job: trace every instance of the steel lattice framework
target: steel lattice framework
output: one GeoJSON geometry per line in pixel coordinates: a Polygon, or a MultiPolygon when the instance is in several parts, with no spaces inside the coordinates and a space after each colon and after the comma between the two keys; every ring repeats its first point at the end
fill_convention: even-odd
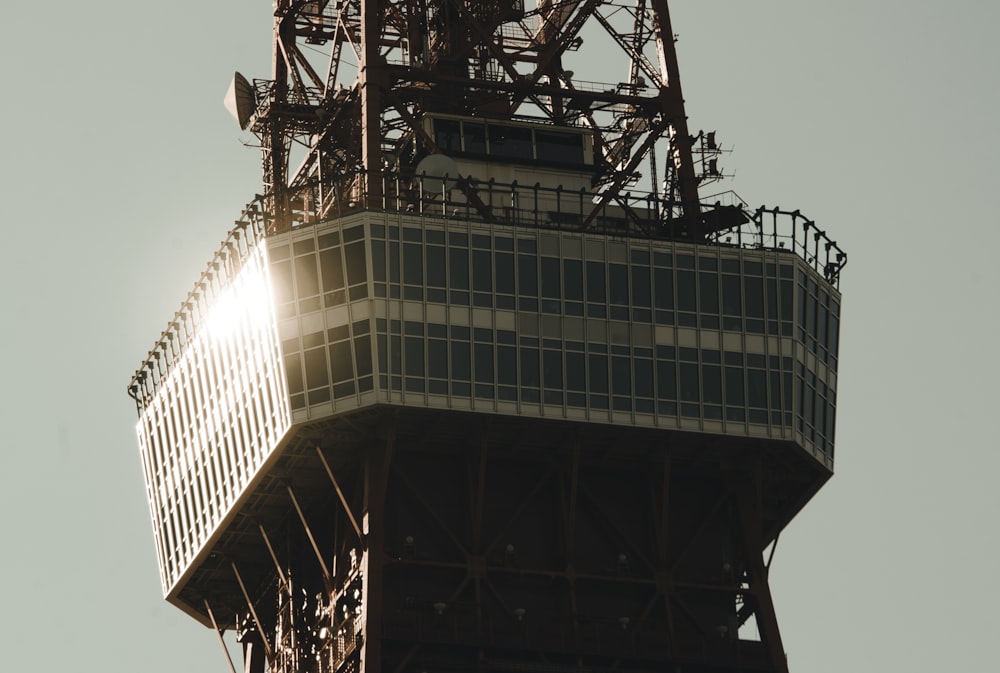
{"type": "Polygon", "coordinates": [[[454,0],[362,0],[309,2],[278,0],[275,13],[272,79],[254,81],[254,113],[245,123],[262,140],[265,187],[276,231],[302,220],[324,219],[361,193],[370,205],[384,198],[382,181],[375,178],[388,168],[405,173],[419,156],[441,151],[417,120],[430,112],[504,119],[530,119],[558,126],[582,126],[593,130],[598,153],[593,214],[638,177],[640,167],[649,162],[647,183],[673,204],[673,214],[686,219],[695,238],[703,235],[697,187],[707,176],[698,172],[691,148],[715,150],[702,134],[692,137],[687,126],[668,9],[665,0],[637,0],[628,3],[593,0],[540,1],[536,8],[525,8],[520,0],[465,2],[454,0]],[[622,80],[611,84],[588,81],[583,71],[569,70],[585,38],[620,52],[627,67],[622,80]],[[658,169],[654,150],[659,143],[668,160],[658,169]],[[293,157],[302,157],[296,168],[289,163],[293,157]]]}

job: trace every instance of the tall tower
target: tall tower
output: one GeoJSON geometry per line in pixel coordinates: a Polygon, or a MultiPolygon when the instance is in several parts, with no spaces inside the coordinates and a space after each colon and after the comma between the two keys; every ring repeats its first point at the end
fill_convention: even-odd
{"type": "Polygon", "coordinates": [[[130,383],[165,597],[205,625],[238,632],[246,673],[562,672],[607,671],[788,671],[768,583],[768,545],[832,474],[840,296],[837,287],[846,256],[824,231],[798,211],[749,207],[731,193],[702,198],[698,189],[720,177],[716,136],[687,127],[666,0],[543,0],[527,8],[520,1],[388,0],[275,1],[272,78],[250,81],[237,73],[226,101],[241,125],[261,139],[265,191],[248,206],[130,383]],[[592,82],[586,72],[617,61],[620,81],[592,82]]]}

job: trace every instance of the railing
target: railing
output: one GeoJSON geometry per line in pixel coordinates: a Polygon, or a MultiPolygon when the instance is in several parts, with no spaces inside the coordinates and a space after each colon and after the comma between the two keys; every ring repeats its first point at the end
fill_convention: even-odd
{"type": "Polygon", "coordinates": [[[137,411],[141,414],[147,402],[154,396],[167,376],[205,320],[213,300],[239,273],[247,257],[265,236],[265,219],[262,206],[263,197],[258,197],[246,207],[202,274],[158,339],[144,361],[131,380],[127,391],[136,403],[137,411]]]}
{"type": "MultiPolygon", "coordinates": [[[[420,175],[411,180],[409,190],[397,175],[382,193],[384,210],[414,212],[426,216],[454,217],[545,229],[584,230],[611,235],[679,240],[690,239],[689,226],[681,216],[680,203],[649,192],[626,192],[610,197],[601,205],[598,195],[585,188],[576,190],[510,183],[420,175]],[[460,191],[465,198],[454,196],[460,191]]],[[[847,254],[817,224],[800,213],[762,206],[751,212],[745,201],[734,192],[729,191],[702,199],[702,222],[711,221],[713,213],[724,215],[733,224],[711,232],[703,242],[716,245],[792,252],[807,262],[833,286],[838,288],[841,272],[847,261],[847,254]]]]}
{"type": "Polygon", "coordinates": [[[792,252],[806,261],[834,287],[838,287],[842,270],[847,262],[847,255],[836,242],[829,238],[825,230],[820,229],[815,222],[802,215],[799,210],[789,211],[761,206],[749,214],[749,221],[737,227],[713,234],[709,240],[719,245],[729,245],[742,248],[763,249],[792,252]]]}

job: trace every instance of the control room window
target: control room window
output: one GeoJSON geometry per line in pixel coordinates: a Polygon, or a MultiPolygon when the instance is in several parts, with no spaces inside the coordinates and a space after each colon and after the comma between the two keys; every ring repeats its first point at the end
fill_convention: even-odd
{"type": "Polygon", "coordinates": [[[442,152],[447,153],[461,152],[461,133],[460,122],[456,120],[442,119],[434,119],[435,142],[442,152]]]}
{"type": "Polygon", "coordinates": [[[463,122],[463,129],[464,151],[471,154],[486,155],[486,142],[485,125],[481,123],[463,122]]]}
{"type": "Polygon", "coordinates": [[[533,161],[532,133],[530,128],[509,126],[496,124],[489,124],[489,154],[493,157],[526,160],[524,161],[533,161]]]}
{"type": "Polygon", "coordinates": [[[584,139],[581,134],[556,131],[540,130],[535,130],[535,140],[537,147],[537,154],[539,161],[573,165],[579,165],[585,162],[584,151],[584,139]]]}

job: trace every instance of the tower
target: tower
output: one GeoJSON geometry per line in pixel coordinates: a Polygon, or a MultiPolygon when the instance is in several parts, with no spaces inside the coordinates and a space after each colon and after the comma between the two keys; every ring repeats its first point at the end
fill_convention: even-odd
{"type": "Polygon", "coordinates": [[[832,473],[841,273],[847,257],[822,229],[797,211],[748,207],[732,193],[703,199],[698,188],[720,177],[716,136],[687,128],[666,0],[548,2],[427,0],[276,1],[272,78],[252,82],[237,74],[226,100],[241,126],[261,139],[265,191],[248,206],[130,383],[165,597],[215,630],[236,629],[247,673],[457,671],[787,671],[763,552],[832,473]],[[621,82],[591,82],[584,73],[605,53],[621,60],[621,82]]]}

